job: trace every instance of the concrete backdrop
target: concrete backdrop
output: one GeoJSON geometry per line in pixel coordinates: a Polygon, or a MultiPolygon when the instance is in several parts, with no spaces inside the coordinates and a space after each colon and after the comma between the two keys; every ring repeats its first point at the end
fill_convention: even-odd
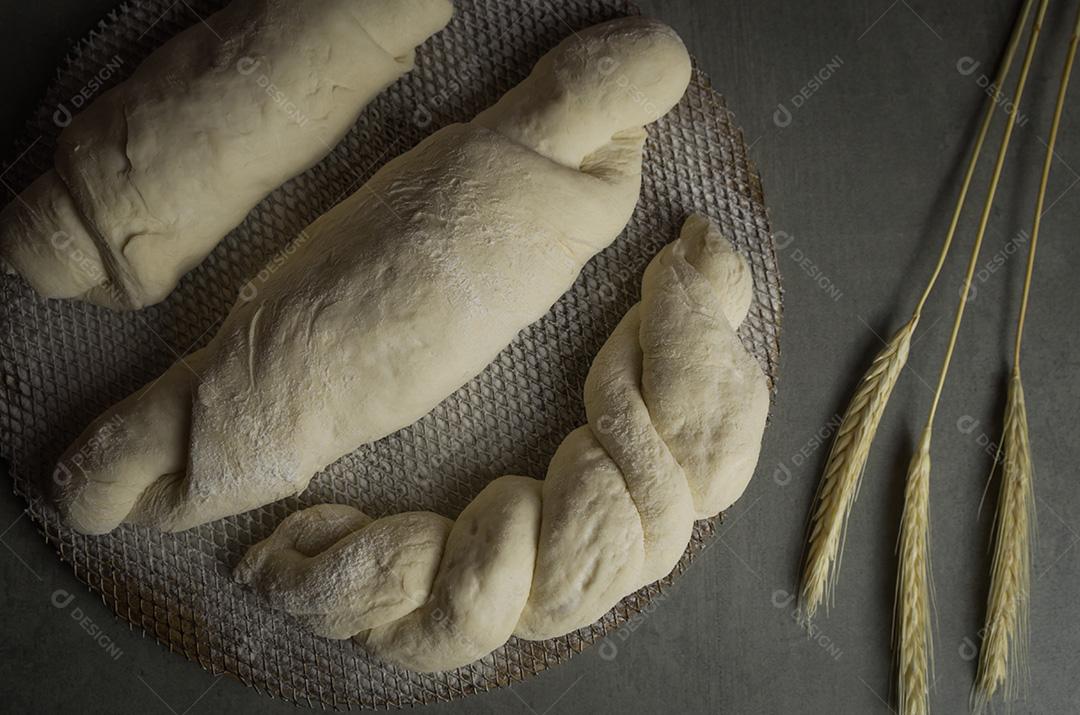
{"type": "MultiPolygon", "coordinates": [[[[797,625],[788,595],[794,589],[808,508],[837,418],[868,359],[913,306],[937,254],[984,93],[1020,0],[840,0],[808,2],[777,0],[644,0],[643,9],[675,25],[738,117],[761,173],[779,242],[786,292],[780,388],[755,481],[731,511],[716,543],[638,627],[617,632],[602,653],[596,648],[524,685],[429,709],[433,712],[575,713],[620,711],[885,713],[894,697],[890,635],[898,522],[906,463],[929,404],[988,171],[982,171],[974,202],[882,428],[851,525],[835,610],[809,635],[797,625]]],[[[985,248],[977,288],[937,425],[932,489],[933,563],[937,592],[936,712],[964,712],[971,684],[988,580],[988,548],[996,490],[978,509],[1000,424],[1003,390],[1032,209],[1058,75],[1076,2],[1054,1],[985,248]]],[[[6,627],[0,645],[1,710],[16,712],[291,712],[293,706],[272,701],[228,678],[217,678],[120,624],[47,547],[22,512],[23,503],[8,491],[0,500],[0,607],[6,627]],[[103,631],[121,654],[111,658],[69,615],[76,607],[103,631]],[[57,588],[75,596],[63,612],[49,602],[57,588]]],[[[1034,561],[1030,695],[1015,712],[1074,713],[1080,700],[1080,625],[1074,615],[1080,580],[1080,443],[1077,439],[1080,337],[1077,327],[1080,199],[1080,110],[1066,117],[1052,178],[1025,356],[1026,383],[1036,466],[1040,537],[1034,561]]],[[[0,4],[0,66],[6,68],[0,114],[4,156],[67,51],[117,0],[3,0],[0,4]]],[[[1080,79],[1076,79],[1071,108],[1080,103],[1080,79]]]]}

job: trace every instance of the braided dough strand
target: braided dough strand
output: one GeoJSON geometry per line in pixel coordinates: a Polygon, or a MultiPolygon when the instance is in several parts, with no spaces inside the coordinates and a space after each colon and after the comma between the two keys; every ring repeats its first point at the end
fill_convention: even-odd
{"type": "Polygon", "coordinates": [[[596,357],[584,386],[588,424],[569,433],[555,453],[544,481],[509,475],[490,483],[453,522],[426,512],[397,515],[374,520],[345,505],[319,505],[289,516],[271,537],[252,548],[237,567],[235,577],[263,595],[272,606],[297,616],[317,634],[335,638],[355,637],[381,658],[416,671],[446,671],[483,657],[513,636],[536,641],[559,636],[594,622],[623,597],[672,571],[688,544],[695,519],[716,515],[740,496],[753,473],[767,414],[769,395],[765,375],[735,334],[750,305],[752,285],[746,264],[707,220],[695,215],[686,222],[679,240],[664,248],[644,273],[641,302],[629,311],[596,357]]]}

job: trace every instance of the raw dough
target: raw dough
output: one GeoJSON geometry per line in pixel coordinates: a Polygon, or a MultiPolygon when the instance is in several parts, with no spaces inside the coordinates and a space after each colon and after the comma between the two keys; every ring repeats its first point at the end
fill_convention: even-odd
{"type": "Polygon", "coordinates": [[[59,137],[54,166],[0,214],[0,257],[45,297],[81,299],[118,309],[134,309],[164,300],[185,273],[198,264],[270,191],[323,158],[355,122],[362,108],[380,91],[413,67],[414,47],[447,24],[452,12],[451,0],[235,0],[229,6],[178,35],[148,57],[129,79],[100,97],[74,119],[59,137]]]}
{"type": "Polygon", "coordinates": [[[105,413],[74,443],[62,461],[73,476],[59,485],[57,501],[69,525],[84,533],[104,533],[125,521],[176,531],[257,507],[303,490],[315,473],[357,447],[411,424],[483,369],[521,329],[541,317],[572,284],[584,263],[614,240],[630,219],[638,198],[645,125],[675,106],[690,80],[690,61],[682,42],[668,26],[645,18],[624,18],[576,33],[542,58],[529,77],[471,123],[448,126],[381,169],[362,189],[308,227],[293,255],[265,282],[249,284],[211,344],[175,364],[162,378],[105,413]]]}
{"type": "Polygon", "coordinates": [[[441,671],[463,666],[490,653],[512,635],[533,641],[556,637],[592,623],[626,595],[672,571],[687,546],[695,519],[716,515],[740,497],[755,469],[770,398],[765,375],[736,335],[752,296],[748,267],[715,228],[698,215],[688,220],[678,241],[664,248],[645,271],[641,302],[628,312],[595,359],[584,387],[589,424],[570,433],[556,452],[544,482],[510,475],[490,483],[451,525],[431,513],[402,514],[368,522],[364,514],[345,505],[320,505],[290,515],[268,539],[251,548],[236,568],[235,577],[264,596],[272,606],[298,616],[318,634],[335,638],[354,636],[384,659],[417,671],[441,671]],[[396,521],[406,517],[417,525],[415,534],[397,528],[396,521]],[[324,534],[323,547],[311,547],[311,532],[324,534]],[[380,554],[380,565],[372,566],[372,553],[380,554]],[[323,525],[332,520],[341,527],[331,530],[323,525]]]}

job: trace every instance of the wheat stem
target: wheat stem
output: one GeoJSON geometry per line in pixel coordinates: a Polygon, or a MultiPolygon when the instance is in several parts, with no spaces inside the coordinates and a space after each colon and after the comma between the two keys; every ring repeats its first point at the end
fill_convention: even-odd
{"type": "Polygon", "coordinates": [[[800,591],[801,613],[808,619],[812,618],[820,605],[831,606],[850,513],[856,499],[870,448],[883,413],[897,381],[908,358],[912,337],[921,317],[922,311],[940,275],[951,248],[970,188],[1001,94],[1001,88],[1012,67],[1034,0],[1026,0],[1014,28],[993,84],[994,92],[987,104],[952,217],[933,272],[908,323],[896,333],[874,359],[868,371],[862,378],[845,412],[826,463],[810,522],[807,550],[800,591]]]}
{"type": "Polygon", "coordinates": [[[899,673],[900,715],[923,714],[929,711],[930,672],[932,659],[932,638],[929,615],[929,509],[930,449],[933,426],[957,343],[970,291],[1017,117],[1048,6],[1050,0],[1041,0],[1031,31],[1027,48],[1016,87],[1014,103],[1010,110],[964,280],[963,288],[926,425],[908,474],[903,518],[901,524],[899,564],[897,586],[898,590],[900,642],[900,666],[899,673]]]}
{"type": "Polygon", "coordinates": [[[1014,348],[1013,368],[1009,383],[1002,441],[1004,460],[1000,495],[995,523],[995,544],[983,642],[971,701],[976,712],[983,711],[1000,687],[1007,701],[1019,695],[1026,673],[1029,636],[1028,623],[1035,516],[1033,483],[1034,473],[1020,364],[1023,335],[1033,275],[1034,263],[1055,147],[1072,70],[1080,41],[1080,12],[1078,12],[1060,82],[1037,198],[1014,348]]]}
{"type": "Polygon", "coordinates": [[[970,186],[1001,95],[1001,89],[1011,69],[1022,35],[1023,28],[1027,23],[1035,0],[1026,0],[1010,36],[1005,55],[993,83],[994,91],[991,100],[987,105],[981,122],[977,140],[966,170],[960,193],[950,223],[947,233],[932,274],[914,312],[915,316],[920,316],[939,278],[951,248],[963,211],[970,186]]]}
{"type": "Polygon", "coordinates": [[[1079,11],[1070,41],[1068,51],[1059,85],[1055,108],[1043,166],[1032,230],[1031,242],[1029,247],[1023,291],[1014,349],[1014,364],[1019,371],[1021,347],[1029,301],[1035,258],[1052,164],[1055,156],[1054,150],[1059,131],[1072,70],[1080,43],[1080,12],[1079,11]]]}
{"type": "Polygon", "coordinates": [[[1013,104],[1010,109],[1004,135],[1001,142],[992,177],[966,273],[960,299],[930,412],[928,423],[932,424],[939,406],[951,361],[954,354],[971,287],[989,222],[992,212],[993,204],[1006,160],[1008,149],[1016,123],[1018,107],[1022,99],[1048,6],[1050,0],[1040,0],[1038,11],[1031,31],[1027,48],[1016,87],[1013,104]]]}

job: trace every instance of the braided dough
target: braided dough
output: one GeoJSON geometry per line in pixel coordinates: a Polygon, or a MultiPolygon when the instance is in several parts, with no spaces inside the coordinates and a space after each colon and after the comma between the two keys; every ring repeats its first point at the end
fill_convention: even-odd
{"type": "Polygon", "coordinates": [[[746,264],[707,220],[696,215],[688,220],[678,241],[664,248],[648,267],[643,280],[641,302],[629,311],[596,357],[584,386],[588,425],[569,433],[554,455],[544,482],[519,476],[505,476],[489,484],[454,521],[429,512],[404,513],[374,520],[348,505],[320,505],[289,515],[269,538],[251,548],[235,569],[235,577],[322,637],[358,639],[381,658],[419,672],[457,668],[485,656],[513,635],[533,641],[556,637],[594,622],[626,595],[672,571],[687,546],[695,519],[716,515],[741,495],[754,471],[767,415],[769,393],[765,375],[734,332],[747,313],[753,287],[746,264]]]}
{"type": "Polygon", "coordinates": [[[323,158],[355,122],[360,111],[374,96],[413,67],[414,47],[447,24],[453,11],[449,0],[235,0],[226,8],[180,34],[149,56],[128,80],[100,97],[66,127],[58,139],[54,169],[43,175],[0,215],[0,257],[45,297],[78,298],[117,309],[134,309],[164,300],[184,274],[199,263],[270,191],[323,158]]]}
{"type": "Polygon", "coordinates": [[[308,227],[291,256],[263,283],[249,285],[209,345],[175,364],[157,381],[104,413],[72,446],[60,462],[70,477],[58,480],[56,500],[68,524],[85,533],[104,533],[125,521],[176,531],[251,509],[302,491],[316,472],[360,446],[411,424],[483,369],[523,328],[541,317],[572,284],[584,263],[618,237],[633,213],[639,193],[645,126],[676,104],[690,80],[690,61],[682,42],[668,26],[645,18],[624,18],[576,33],[542,58],[528,78],[472,122],[446,127],[379,170],[366,186],[308,227]]]}

